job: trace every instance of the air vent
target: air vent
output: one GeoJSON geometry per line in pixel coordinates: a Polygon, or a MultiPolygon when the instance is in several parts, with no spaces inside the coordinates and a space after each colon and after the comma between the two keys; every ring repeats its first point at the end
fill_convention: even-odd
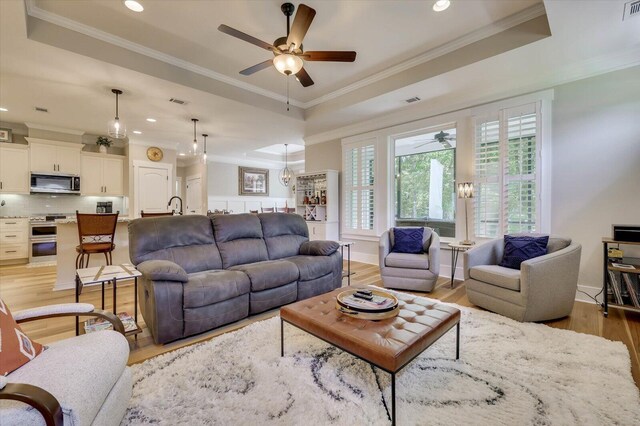
{"type": "Polygon", "coordinates": [[[179,99],[173,98],[172,97],[169,101],[173,103],[175,103],[180,105],[184,105],[188,102],[179,99]]]}
{"type": "Polygon", "coordinates": [[[406,103],[413,103],[421,100],[420,98],[416,96],[417,97],[413,97],[405,100],[406,103]]]}
{"type": "Polygon", "coordinates": [[[623,20],[625,20],[632,17],[639,16],[640,16],[640,0],[636,1],[634,1],[626,3],[624,13],[623,20]]]}
{"type": "Polygon", "coordinates": [[[35,110],[38,112],[48,113],[48,109],[43,107],[37,107],[36,105],[35,110]]]}

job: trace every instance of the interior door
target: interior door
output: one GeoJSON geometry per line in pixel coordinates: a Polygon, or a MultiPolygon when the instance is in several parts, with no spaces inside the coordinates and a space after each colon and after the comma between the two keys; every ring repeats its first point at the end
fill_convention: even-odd
{"type": "Polygon", "coordinates": [[[202,214],[202,191],[201,176],[195,176],[187,178],[186,201],[186,214],[202,214]]]}
{"type": "Polygon", "coordinates": [[[170,189],[169,173],[167,169],[140,166],[138,170],[136,194],[135,195],[138,205],[138,211],[135,212],[135,216],[139,215],[140,211],[151,212],[168,212],[168,196],[170,189]]]}

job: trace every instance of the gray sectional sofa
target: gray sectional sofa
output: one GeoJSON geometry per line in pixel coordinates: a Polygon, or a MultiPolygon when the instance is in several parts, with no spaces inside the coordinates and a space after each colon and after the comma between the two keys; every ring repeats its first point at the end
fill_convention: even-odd
{"type": "Polygon", "coordinates": [[[131,261],[142,274],[138,288],[139,301],[142,314],[155,342],[161,344],[206,331],[276,307],[330,291],[341,286],[342,276],[342,258],[337,241],[308,241],[308,227],[300,215],[281,213],[258,214],[217,215],[211,218],[197,215],[147,218],[137,219],[129,223],[129,247],[131,261]]]}

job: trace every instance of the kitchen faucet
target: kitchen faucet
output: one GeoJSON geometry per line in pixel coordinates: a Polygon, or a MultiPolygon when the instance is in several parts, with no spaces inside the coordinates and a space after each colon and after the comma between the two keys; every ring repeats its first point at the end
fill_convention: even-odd
{"type": "Polygon", "coordinates": [[[183,202],[181,198],[177,196],[172,196],[174,197],[171,197],[168,203],[168,207],[171,207],[171,202],[172,204],[173,199],[178,199],[180,202],[180,208],[178,213],[179,215],[183,215],[183,202]]]}

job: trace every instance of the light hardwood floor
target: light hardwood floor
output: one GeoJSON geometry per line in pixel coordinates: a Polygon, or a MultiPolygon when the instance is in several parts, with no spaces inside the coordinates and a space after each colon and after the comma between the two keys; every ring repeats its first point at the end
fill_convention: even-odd
{"type": "MultiPolygon", "coordinates": [[[[545,322],[547,326],[600,336],[610,340],[623,342],[629,350],[631,358],[632,372],[636,385],[640,388],[640,314],[610,309],[609,318],[605,319],[597,305],[577,302],[570,316],[556,321],[545,322]]],[[[13,311],[51,304],[74,302],[74,290],[56,291],[52,290],[56,275],[56,267],[29,267],[22,265],[0,267],[0,296],[13,311]]],[[[129,338],[131,349],[129,364],[137,363],[159,354],[202,341],[276,315],[278,310],[273,310],[203,334],[165,345],[155,345],[140,315],[139,322],[144,331],[136,338],[129,338]]],[[[45,344],[75,335],[74,318],[54,318],[22,324],[24,331],[31,337],[40,342],[45,344]]],[[[449,280],[441,278],[433,292],[424,296],[475,308],[468,300],[464,284],[456,282],[454,289],[450,288],[449,280]]],[[[365,285],[369,284],[381,285],[378,266],[355,262],[352,262],[352,270],[357,274],[352,277],[352,284],[365,285]]],[[[133,283],[118,286],[117,302],[119,311],[125,310],[133,314],[133,283]]],[[[100,287],[94,287],[84,291],[80,300],[100,307],[100,287]]],[[[106,291],[105,309],[111,310],[111,291],[106,291]]]]}

